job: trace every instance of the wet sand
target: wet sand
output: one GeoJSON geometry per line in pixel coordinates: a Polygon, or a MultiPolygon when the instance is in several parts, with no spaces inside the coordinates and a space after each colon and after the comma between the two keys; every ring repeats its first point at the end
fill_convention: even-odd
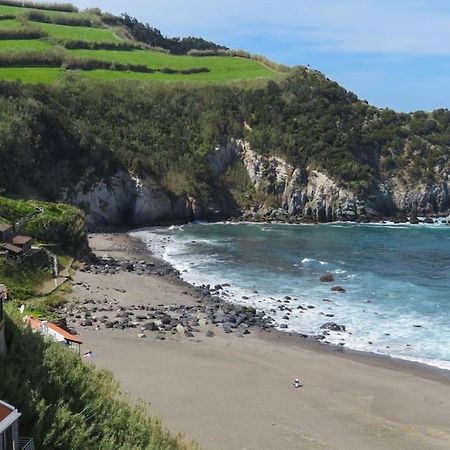
{"type": "MultiPolygon", "coordinates": [[[[351,450],[370,449],[450,449],[450,379],[436,371],[388,360],[350,353],[333,351],[303,342],[299,337],[277,332],[251,330],[251,334],[244,337],[224,333],[221,328],[204,323],[193,339],[181,334],[172,334],[160,341],[151,333],[141,340],[136,329],[118,330],[79,329],[84,345],[82,349],[94,351],[93,363],[112,371],[132,399],[140,399],[149,404],[151,412],[161,416],[168,428],[198,442],[203,449],[327,449],[351,450]],[[303,388],[293,390],[291,383],[297,376],[304,384],[303,388]],[[214,331],[215,337],[205,337],[206,330],[214,331]]],[[[74,288],[73,298],[76,302],[88,299],[114,299],[123,305],[155,304],[195,304],[199,301],[178,281],[169,277],[143,276],[123,271],[115,275],[77,272],[74,280],[88,286],[90,290],[74,288]]],[[[94,252],[100,255],[107,253],[118,259],[142,259],[145,252],[142,245],[121,234],[92,236],[90,242],[94,252]]]]}

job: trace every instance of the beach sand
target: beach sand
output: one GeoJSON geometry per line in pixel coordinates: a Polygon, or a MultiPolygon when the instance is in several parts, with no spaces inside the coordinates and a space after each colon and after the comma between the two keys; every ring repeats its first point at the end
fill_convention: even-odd
{"type": "MultiPolygon", "coordinates": [[[[419,366],[345,352],[332,351],[302,341],[299,337],[277,332],[252,330],[250,335],[243,337],[225,333],[218,327],[208,324],[193,338],[175,334],[162,341],[149,334],[145,339],[138,338],[136,329],[119,330],[115,329],[99,330],[80,328],[84,351],[91,350],[94,354],[92,363],[111,370],[131,399],[149,403],[149,412],[160,416],[168,428],[198,442],[203,449],[211,450],[234,449],[291,449],[362,450],[366,449],[413,450],[450,449],[450,377],[419,366]],[[295,390],[291,385],[294,378],[300,378],[305,386],[295,390]],[[214,330],[215,336],[211,338],[204,336],[207,329],[214,330]]],[[[111,275],[77,272],[74,281],[90,286],[90,290],[74,288],[73,299],[115,299],[122,304],[195,304],[197,299],[191,296],[184,285],[171,278],[152,276],[141,276],[127,272],[111,275]]],[[[90,243],[94,252],[100,255],[107,253],[116,258],[142,258],[142,246],[121,234],[91,235],[90,243]]]]}

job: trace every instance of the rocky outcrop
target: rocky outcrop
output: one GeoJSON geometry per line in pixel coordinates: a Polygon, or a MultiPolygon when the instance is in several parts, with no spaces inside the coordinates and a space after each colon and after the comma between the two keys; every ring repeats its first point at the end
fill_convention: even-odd
{"type": "MultiPolygon", "coordinates": [[[[234,140],[225,146],[215,148],[206,158],[212,176],[217,178],[224,174],[230,166],[240,161],[244,164],[249,178],[258,194],[255,198],[260,202],[252,205],[252,214],[262,217],[286,220],[293,217],[317,221],[356,220],[393,216],[397,213],[424,215],[448,211],[450,204],[448,175],[444,173],[437,177],[442,182],[427,185],[423,183],[407,183],[399,178],[392,178],[379,183],[370,195],[362,195],[342,186],[322,171],[315,168],[293,166],[281,158],[261,155],[254,151],[245,140],[234,140]]],[[[131,225],[138,226],[170,221],[184,221],[227,216],[234,213],[239,205],[231,205],[223,190],[215,193],[212,185],[208,201],[188,195],[176,196],[164,189],[150,176],[138,177],[126,170],[119,170],[110,179],[98,181],[86,189],[86,181],[80,183],[73,189],[62,194],[62,200],[83,208],[86,212],[88,225],[90,229],[110,225],[131,225]]]]}
{"type": "Polygon", "coordinates": [[[191,196],[171,196],[150,176],[140,178],[131,173],[121,169],[110,178],[101,180],[88,187],[86,180],[81,180],[74,189],[63,192],[61,200],[76,205],[85,211],[88,228],[96,229],[108,226],[115,226],[126,225],[140,226],[169,221],[186,221],[204,218],[206,209],[202,202],[191,196]]]}
{"type": "Polygon", "coordinates": [[[264,204],[254,205],[253,210],[260,215],[269,216],[286,215],[313,219],[318,221],[355,220],[359,218],[391,217],[397,213],[429,215],[437,213],[448,212],[450,205],[448,174],[438,174],[437,178],[442,181],[428,184],[420,183],[407,183],[395,178],[380,182],[371,194],[364,195],[355,193],[343,187],[323,172],[309,167],[295,167],[280,158],[262,156],[253,151],[247,142],[236,140],[234,144],[234,150],[243,163],[256,190],[263,194],[263,198],[271,199],[271,205],[264,204]],[[275,200],[276,206],[272,206],[275,200]]]}

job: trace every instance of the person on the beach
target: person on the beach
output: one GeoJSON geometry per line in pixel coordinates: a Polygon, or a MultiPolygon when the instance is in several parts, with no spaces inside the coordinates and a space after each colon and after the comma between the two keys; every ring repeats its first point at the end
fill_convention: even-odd
{"type": "Polygon", "coordinates": [[[293,383],[292,385],[295,389],[299,388],[303,386],[300,382],[301,381],[297,378],[296,378],[293,383]]]}

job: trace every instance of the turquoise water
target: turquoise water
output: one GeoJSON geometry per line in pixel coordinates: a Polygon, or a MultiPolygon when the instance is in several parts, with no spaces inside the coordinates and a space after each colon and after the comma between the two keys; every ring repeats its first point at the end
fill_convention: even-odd
{"type": "Polygon", "coordinates": [[[329,321],[345,325],[346,333],[333,332],[325,338],[332,343],[343,343],[349,348],[380,353],[450,369],[450,227],[446,225],[366,225],[334,223],[323,225],[216,224],[195,224],[165,229],[139,231],[134,234],[144,240],[164,239],[163,257],[181,271],[184,279],[195,284],[217,284],[230,283],[228,300],[254,306],[267,311],[286,330],[318,335],[321,325],[329,321]],[[318,278],[326,272],[334,273],[334,283],[321,283],[318,278]],[[287,311],[278,311],[281,304],[292,309],[289,320],[283,319],[287,311]],[[333,293],[330,288],[337,285],[345,287],[346,293],[333,293]],[[292,298],[289,303],[283,303],[286,295],[292,298]],[[297,309],[301,304],[306,310],[297,309]]]}

